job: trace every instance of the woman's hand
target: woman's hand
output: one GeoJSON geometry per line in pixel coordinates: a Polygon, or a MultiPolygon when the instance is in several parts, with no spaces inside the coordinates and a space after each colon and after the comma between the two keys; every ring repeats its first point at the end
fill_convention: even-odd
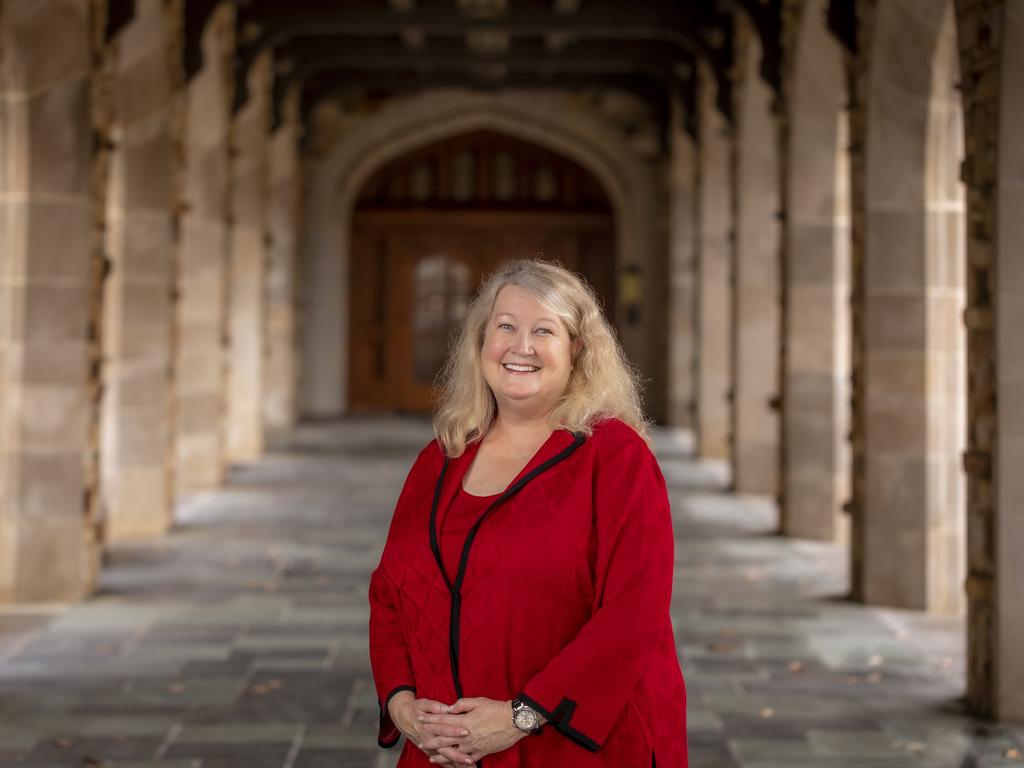
{"type": "Polygon", "coordinates": [[[459,748],[460,742],[469,733],[464,726],[456,724],[427,724],[422,719],[422,715],[447,713],[452,710],[449,706],[431,699],[417,699],[411,691],[401,691],[392,697],[388,704],[388,712],[392,720],[402,733],[428,755],[433,763],[450,765],[455,764],[464,765],[473,763],[468,754],[459,748]],[[431,742],[431,747],[426,745],[427,740],[431,742]]]}
{"type": "MultiPolygon", "coordinates": [[[[505,750],[529,734],[513,726],[511,700],[499,701],[481,697],[459,699],[444,713],[435,711],[426,712],[418,716],[426,727],[438,728],[442,727],[461,728],[468,730],[468,735],[457,739],[460,751],[468,755],[470,763],[475,762],[487,755],[505,750]]],[[[431,748],[448,742],[442,736],[424,741],[424,748],[431,748]]]]}

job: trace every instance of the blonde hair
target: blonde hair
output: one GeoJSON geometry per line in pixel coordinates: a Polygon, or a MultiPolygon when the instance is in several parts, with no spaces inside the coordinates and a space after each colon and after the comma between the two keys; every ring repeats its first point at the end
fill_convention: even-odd
{"type": "Polygon", "coordinates": [[[595,424],[603,418],[615,417],[630,425],[650,446],[650,440],[641,402],[639,373],[627,360],[609,323],[602,312],[593,289],[580,277],[556,263],[537,259],[522,259],[505,264],[485,280],[469,307],[465,323],[449,350],[446,363],[437,379],[439,395],[433,421],[434,433],[448,457],[460,456],[469,444],[484,437],[497,414],[496,400],[482,374],[481,353],[485,333],[498,294],[504,286],[515,285],[527,291],[565,323],[571,339],[581,341],[565,391],[550,415],[555,427],[590,435],[595,424]]]}

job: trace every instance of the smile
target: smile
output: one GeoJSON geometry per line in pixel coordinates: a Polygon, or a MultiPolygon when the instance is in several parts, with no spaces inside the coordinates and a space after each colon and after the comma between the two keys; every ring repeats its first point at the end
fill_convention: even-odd
{"type": "Polygon", "coordinates": [[[505,369],[514,373],[531,373],[540,369],[536,366],[512,364],[502,364],[505,369]]]}

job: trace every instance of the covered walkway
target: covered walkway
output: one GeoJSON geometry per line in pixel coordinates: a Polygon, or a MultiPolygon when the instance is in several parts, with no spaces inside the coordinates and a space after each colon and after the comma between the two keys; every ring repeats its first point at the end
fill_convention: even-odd
{"type": "MultiPolygon", "coordinates": [[[[232,472],[224,488],[192,495],[179,504],[176,526],[165,539],[112,546],[97,595],[77,606],[0,606],[0,765],[196,768],[357,768],[393,765],[397,752],[383,753],[375,745],[377,706],[369,674],[366,641],[366,591],[405,472],[431,432],[425,420],[350,420],[302,426],[258,461],[232,472]]],[[[693,768],[774,768],[812,766],[991,768],[1024,765],[1024,734],[962,716],[958,698],[964,688],[963,620],[868,607],[848,602],[847,546],[777,537],[773,508],[766,498],[727,494],[725,465],[692,461],[686,432],[658,431],[659,457],[671,491],[678,541],[674,617],[689,693],[690,738],[693,768]]]]}

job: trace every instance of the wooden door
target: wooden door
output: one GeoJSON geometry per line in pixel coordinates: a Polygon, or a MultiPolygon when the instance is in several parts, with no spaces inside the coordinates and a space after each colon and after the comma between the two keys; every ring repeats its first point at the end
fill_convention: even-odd
{"type": "Polygon", "coordinates": [[[548,150],[484,130],[449,139],[417,150],[383,167],[368,180],[357,201],[353,225],[350,283],[349,300],[349,406],[352,411],[430,412],[435,394],[433,385],[454,334],[461,328],[468,306],[483,279],[509,260],[541,255],[583,275],[596,290],[612,320],[614,286],[613,215],[599,182],[577,164],[548,150]]]}

